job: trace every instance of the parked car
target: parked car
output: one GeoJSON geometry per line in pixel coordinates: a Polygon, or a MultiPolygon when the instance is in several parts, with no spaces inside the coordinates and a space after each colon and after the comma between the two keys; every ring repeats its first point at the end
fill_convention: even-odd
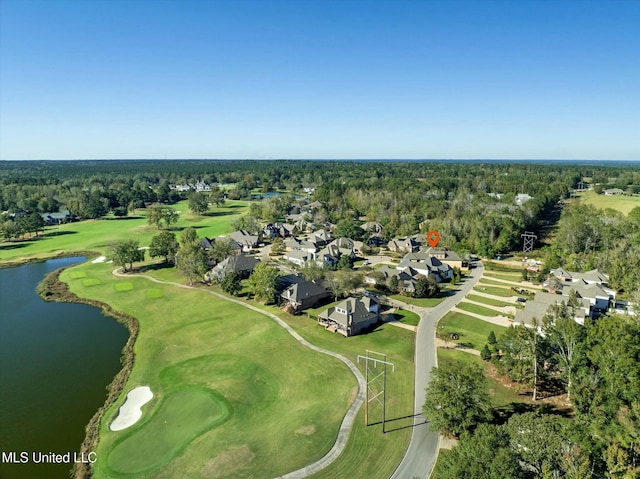
{"type": "Polygon", "coordinates": [[[527,299],[523,297],[518,297],[517,300],[519,302],[523,302],[523,303],[527,301],[527,299]]]}

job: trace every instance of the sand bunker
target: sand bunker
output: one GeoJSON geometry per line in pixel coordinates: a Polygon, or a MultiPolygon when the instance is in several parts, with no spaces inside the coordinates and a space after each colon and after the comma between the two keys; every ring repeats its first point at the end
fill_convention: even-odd
{"type": "Polygon", "coordinates": [[[101,263],[105,262],[106,258],[105,256],[100,256],[91,261],[93,262],[91,263],[101,263]]]}
{"type": "Polygon", "coordinates": [[[153,398],[153,394],[148,386],[140,386],[130,391],[127,395],[126,401],[119,409],[118,415],[109,427],[113,431],[117,431],[122,430],[136,423],[141,418],[142,414],[141,407],[153,398]]]}

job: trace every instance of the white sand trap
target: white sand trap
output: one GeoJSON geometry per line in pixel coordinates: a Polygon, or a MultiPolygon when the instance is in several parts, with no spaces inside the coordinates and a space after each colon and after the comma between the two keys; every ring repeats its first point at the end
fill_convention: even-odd
{"type": "Polygon", "coordinates": [[[105,256],[100,256],[91,261],[93,262],[91,263],[101,263],[105,262],[106,258],[105,256]]]}
{"type": "Polygon", "coordinates": [[[122,430],[136,423],[141,418],[142,414],[141,407],[153,398],[153,394],[148,386],[141,386],[135,388],[128,393],[125,403],[119,408],[118,415],[109,427],[113,431],[117,431],[122,430]]]}

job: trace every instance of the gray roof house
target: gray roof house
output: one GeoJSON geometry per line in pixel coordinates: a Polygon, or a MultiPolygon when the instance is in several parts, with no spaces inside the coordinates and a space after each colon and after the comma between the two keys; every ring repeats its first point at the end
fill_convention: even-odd
{"type": "Polygon", "coordinates": [[[47,225],[52,225],[63,224],[68,222],[72,220],[72,216],[69,210],[64,210],[62,211],[39,214],[43,219],[47,225]]]}
{"type": "Polygon", "coordinates": [[[243,230],[231,232],[228,236],[235,241],[241,246],[243,251],[249,251],[254,248],[258,247],[260,239],[258,235],[253,235],[243,230]]]}
{"type": "Polygon", "coordinates": [[[321,301],[331,297],[331,292],[321,285],[314,281],[303,281],[286,288],[281,295],[282,300],[293,307],[297,311],[307,309],[314,306],[321,301]]]}
{"type": "Polygon", "coordinates": [[[419,274],[427,275],[432,274],[438,283],[451,278],[453,270],[451,266],[430,255],[427,251],[420,251],[419,252],[406,254],[402,260],[396,268],[401,271],[406,269],[411,268],[419,274]]]}
{"type": "Polygon", "coordinates": [[[259,260],[251,256],[233,255],[219,263],[209,272],[205,275],[205,279],[209,281],[213,279],[222,280],[228,273],[233,272],[237,273],[242,277],[248,277],[255,267],[259,262],[259,260]]]}
{"type": "Polygon", "coordinates": [[[418,242],[413,238],[401,238],[391,240],[387,243],[387,247],[390,251],[395,252],[402,253],[406,253],[418,251],[420,246],[418,242]]]}
{"type": "Polygon", "coordinates": [[[363,298],[349,298],[335,306],[331,307],[319,314],[318,319],[318,323],[329,330],[343,335],[346,337],[353,336],[374,325],[380,320],[380,304],[372,298],[368,297],[363,298]]]}
{"type": "MultiPolygon", "coordinates": [[[[514,320],[515,325],[521,324],[533,328],[541,329],[543,319],[552,305],[559,305],[563,302],[566,304],[568,297],[550,293],[538,292],[533,300],[527,302],[524,310],[517,310],[514,320]]],[[[584,324],[585,318],[590,316],[591,312],[591,305],[588,300],[578,298],[579,305],[574,320],[580,324],[584,324]]]]}
{"type": "Polygon", "coordinates": [[[286,252],[283,257],[284,259],[293,263],[299,266],[303,266],[307,262],[315,259],[315,253],[297,249],[290,251],[286,252]]]}

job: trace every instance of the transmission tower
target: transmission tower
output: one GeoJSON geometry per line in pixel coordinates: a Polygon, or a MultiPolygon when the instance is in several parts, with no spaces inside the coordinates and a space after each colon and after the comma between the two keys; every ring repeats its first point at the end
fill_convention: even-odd
{"type": "Polygon", "coordinates": [[[387,362],[387,355],[382,353],[366,350],[366,356],[358,355],[357,359],[359,364],[361,359],[365,361],[365,373],[367,388],[366,392],[365,413],[365,425],[369,426],[369,402],[376,400],[382,407],[382,423],[383,433],[385,433],[386,409],[386,384],[387,366],[391,366],[392,372],[396,371],[393,363],[387,362]],[[380,371],[376,370],[379,364],[382,366],[380,371]]]}
{"type": "Polygon", "coordinates": [[[537,234],[536,236],[533,232],[526,232],[520,236],[523,238],[523,252],[529,252],[533,250],[534,243],[537,238],[537,234]]]}

